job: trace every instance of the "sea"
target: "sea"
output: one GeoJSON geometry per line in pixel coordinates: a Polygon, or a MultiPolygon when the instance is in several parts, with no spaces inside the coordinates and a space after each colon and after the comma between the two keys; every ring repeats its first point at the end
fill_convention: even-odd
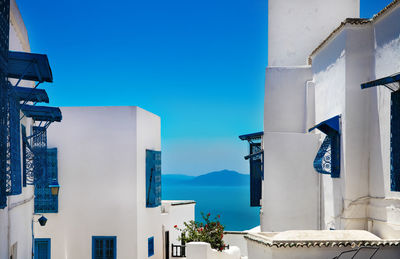
{"type": "Polygon", "coordinates": [[[249,185],[241,186],[196,186],[174,185],[162,185],[162,200],[192,200],[196,201],[195,212],[195,220],[202,222],[201,212],[206,214],[211,212],[211,218],[220,215],[220,223],[225,226],[225,231],[242,231],[250,229],[260,225],[259,207],[250,207],[250,189],[249,185]]]}

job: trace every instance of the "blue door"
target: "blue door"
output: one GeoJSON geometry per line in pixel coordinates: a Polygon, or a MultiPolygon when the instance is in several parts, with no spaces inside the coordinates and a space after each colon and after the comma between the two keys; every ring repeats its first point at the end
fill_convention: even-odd
{"type": "Polygon", "coordinates": [[[92,239],[92,258],[95,259],[116,259],[116,237],[114,236],[93,236],[92,239]]]}
{"type": "Polygon", "coordinates": [[[50,239],[44,238],[38,238],[34,240],[35,244],[34,245],[35,249],[34,250],[34,259],[49,259],[51,258],[50,254],[50,246],[51,242],[50,239]]]}

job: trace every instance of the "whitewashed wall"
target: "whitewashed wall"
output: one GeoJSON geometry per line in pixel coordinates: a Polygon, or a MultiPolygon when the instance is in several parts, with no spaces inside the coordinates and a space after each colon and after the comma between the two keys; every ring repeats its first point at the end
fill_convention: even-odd
{"type": "Polygon", "coordinates": [[[268,0],[268,66],[293,66],[306,64],[308,56],[317,45],[346,18],[351,17],[359,17],[360,4],[358,0],[305,0],[301,1],[297,0],[268,0]]]}
{"type": "Polygon", "coordinates": [[[318,182],[318,177],[313,168],[313,160],[317,151],[318,145],[318,137],[312,134],[292,133],[280,133],[264,132],[264,178],[263,185],[261,230],[262,232],[281,231],[292,229],[318,229],[318,197],[319,193],[318,182]]]}
{"type": "MultiPolygon", "coordinates": [[[[8,206],[4,209],[0,209],[0,258],[9,258],[9,252],[12,245],[16,243],[17,245],[17,254],[19,258],[30,258],[32,251],[32,232],[33,198],[33,186],[28,186],[22,189],[22,194],[15,196],[8,196],[8,206]]],[[[10,0],[10,20],[9,43],[9,50],[30,52],[29,42],[25,25],[23,21],[15,0],[10,0]]],[[[27,132],[30,136],[30,126],[32,123],[31,119],[25,118],[20,122],[26,126],[27,132]]],[[[25,81],[21,81],[20,86],[24,86],[31,87],[33,83],[25,81]]],[[[9,80],[15,84],[16,80],[9,80]]]]}
{"type": "Polygon", "coordinates": [[[266,72],[265,97],[264,100],[264,132],[290,132],[305,133],[306,102],[306,81],[312,80],[312,73],[310,67],[305,66],[303,67],[267,67],[266,72]]]}
{"type": "MultiPolygon", "coordinates": [[[[369,211],[371,220],[371,229],[379,235],[388,238],[399,237],[400,233],[398,226],[400,223],[400,192],[394,192],[390,191],[390,91],[382,85],[375,88],[366,90],[371,93],[371,114],[375,117],[370,123],[370,128],[372,129],[371,138],[370,182],[369,183],[371,196],[376,198],[370,201],[369,211]]],[[[398,5],[386,14],[380,17],[374,22],[375,44],[375,78],[381,78],[400,72],[400,25],[398,21],[400,18],[400,7],[398,5]]]]}
{"type": "Polygon", "coordinates": [[[170,257],[172,256],[172,252],[171,243],[176,245],[181,243],[177,240],[180,235],[180,231],[174,228],[176,224],[178,228],[183,229],[184,227],[184,222],[189,222],[190,220],[194,220],[195,216],[195,201],[169,201],[163,200],[162,203],[163,208],[162,209],[162,218],[164,231],[169,231],[169,238],[170,244],[169,249],[170,257]]]}

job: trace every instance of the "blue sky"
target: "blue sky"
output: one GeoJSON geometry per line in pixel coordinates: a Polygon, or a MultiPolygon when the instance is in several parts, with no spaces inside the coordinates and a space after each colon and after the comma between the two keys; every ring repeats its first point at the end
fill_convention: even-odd
{"type": "MultiPolygon", "coordinates": [[[[267,64],[267,0],[116,0],[112,1],[76,0],[17,0],[28,30],[32,52],[48,54],[53,71],[54,83],[45,87],[54,106],[72,106],[137,105],[160,116],[162,121],[163,173],[178,173],[196,175],[222,169],[231,169],[248,174],[248,163],[242,158],[247,152],[247,145],[238,139],[238,135],[263,130],[264,71],[267,64]]],[[[386,0],[361,0],[361,17],[370,17],[392,1],[386,0]]]]}

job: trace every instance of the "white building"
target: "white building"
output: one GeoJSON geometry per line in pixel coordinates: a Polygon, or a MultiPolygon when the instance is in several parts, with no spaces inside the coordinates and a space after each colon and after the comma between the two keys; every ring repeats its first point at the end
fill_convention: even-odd
{"type": "MultiPolygon", "coordinates": [[[[400,160],[397,150],[400,145],[397,129],[399,103],[397,99],[399,76],[390,76],[400,72],[400,1],[396,0],[371,19],[359,19],[359,0],[323,1],[269,0],[268,66],[266,73],[264,122],[264,133],[240,137],[252,141],[262,136],[263,171],[262,190],[256,190],[261,206],[261,234],[251,234],[247,237],[249,258],[261,258],[262,252],[253,250],[263,247],[265,258],[271,258],[279,251],[282,258],[328,258],[344,250],[335,244],[341,243],[356,246],[376,246],[380,248],[375,257],[380,258],[395,258],[399,255],[400,223],[400,170],[396,161],[400,160]],[[303,233],[305,229],[310,230],[364,230],[356,235],[350,231],[340,238],[335,231],[303,233]],[[327,242],[328,246],[313,252],[303,247],[314,247],[316,242],[327,242]],[[295,251],[290,252],[274,248],[289,246],[300,247],[295,251]],[[388,78],[367,84],[363,83],[384,77],[388,78]],[[290,230],[295,232],[275,233],[290,230]],[[309,252],[302,255],[304,249],[309,252]]],[[[258,153],[249,159],[262,159],[258,153]]]]}
{"type": "Polygon", "coordinates": [[[51,258],[102,258],[94,255],[105,253],[116,255],[108,258],[169,258],[172,243],[177,244],[177,231],[172,231],[175,224],[183,228],[183,222],[194,219],[194,201],[160,201],[161,194],[160,155],[161,146],[159,117],[138,107],[62,107],[63,121],[48,130],[48,148],[57,150],[58,180],[60,187],[58,199],[58,208],[52,213],[40,213],[37,218],[42,214],[49,220],[44,228],[36,222],[34,229],[35,239],[46,241],[51,251],[51,258]]]}

